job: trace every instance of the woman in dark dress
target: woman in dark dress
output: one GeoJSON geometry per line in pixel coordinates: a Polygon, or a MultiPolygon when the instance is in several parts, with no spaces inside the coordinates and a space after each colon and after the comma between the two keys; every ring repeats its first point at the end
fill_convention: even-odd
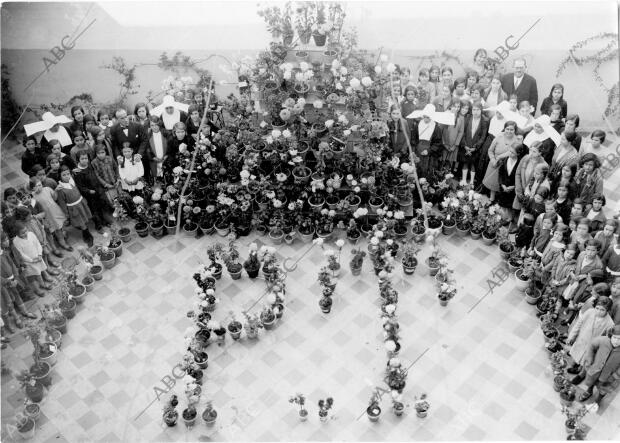
{"type": "Polygon", "coordinates": [[[467,179],[468,173],[471,173],[471,179],[470,184],[474,186],[476,174],[476,166],[478,162],[482,147],[488,135],[489,121],[482,114],[482,104],[479,100],[472,103],[472,113],[465,119],[464,131],[459,150],[458,159],[461,166],[462,176],[461,185],[467,184],[467,179]]]}
{"type": "Polygon", "coordinates": [[[498,172],[500,190],[496,196],[499,206],[505,209],[510,214],[510,218],[512,221],[512,205],[515,197],[516,179],[516,173],[519,160],[524,149],[522,145],[513,145],[509,148],[508,157],[503,158],[499,161],[498,172]]]}
{"type": "Polygon", "coordinates": [[[29,175],[33,167],[38,164],[38,165],[45,166],[46,164],[46,159],[49,152],[45,152],[37,146],[37,142],[35,136],[30,136],[24,140],[23,144],[26,149],[22,156],[21,163],[21,168],[24,173],[29,175]]]}

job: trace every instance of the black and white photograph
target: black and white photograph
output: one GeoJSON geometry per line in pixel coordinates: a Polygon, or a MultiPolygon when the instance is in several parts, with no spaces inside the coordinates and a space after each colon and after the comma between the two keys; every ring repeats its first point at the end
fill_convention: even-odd
{"type": "Polygon", "coordinates": [[[217,441],[300,442],[509,441],[620,441],[620,78],[618,1],[396,1],[130,1],[4,2],[0,3],[1,113],[0,184],[1,442],[178,442],[217,441]]]}

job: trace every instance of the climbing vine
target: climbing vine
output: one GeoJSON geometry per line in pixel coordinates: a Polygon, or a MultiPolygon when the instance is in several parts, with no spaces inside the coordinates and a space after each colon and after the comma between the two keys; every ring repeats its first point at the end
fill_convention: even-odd
{"type": "Polygon", "coordinates": [[[576,43],[569,49],[568,54],[560,63],[556,72],[556,77],[559,77],[571,62],[579,67],[593,65],[593,77],[596,82],[607,94],[607,107],[604,112],[605,116],[614,115],[620,111],[620,82],[617,82],[609,88],[604,82],[600,74],[600,70],[604,63],[618,59],[618,34],[614,33],[599,33],[599,34],[589,37],[576,43]],[[579,57],[575,55],[575,52],[585,47],[589,44],[598,41],[608,41],[604,47],[591,55],[579,57]]]}

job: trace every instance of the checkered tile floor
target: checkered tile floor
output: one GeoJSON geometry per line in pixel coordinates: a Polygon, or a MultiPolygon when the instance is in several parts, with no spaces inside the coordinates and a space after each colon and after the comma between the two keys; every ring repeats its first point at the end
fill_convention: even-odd
{"type": "MultiPolygon", "coordinates": [[[[407,410],[401,418],[393,416],[387,398],[382,404],[384,412],[379,423],[370,423],[364,414],[373,386],[381,385],[386,358],[382,343],[377,281],[369,261],[365,261],[362,276],[352,276],[347,267],[351,246],[343,248],[343,271],[338,283],[331,314],[322,315],[318,305],[317,265],[324,259],[316,246],[287,277],[287,308],[282,322],[273,331],[262,331],[259,341],[244,340],[210,345],[202,402],[210,398],[218,412],[217,426],[209,428],[199,421],[194,429],[164,427],[161,418],[161,403],[155,397],[154,387],[165,388],[161,381],[181,358],[193,293],[192,271],[205,257],[205,247],[220,236],[195,240],[183,236],[139,239],[133,235],[116,267],[106,272],[70,322],[53,375],[53,384],[43,404],[34,441],[232,441],[329,440],[360,441],[456,440],[562,440],[566,438],[558,395],[553,391],[550,369],[534,310],[514,287],[512,277],[482,300],[491,270],[498,262],[497,250],[470,239],[443,236],[442,243],[456,270],[460,291],[445,309],[438,304],[429,272],[421,265],[413,276],[405,277],[399,269],[396,287],[400,292],[399,313],[402,335],[401,358],[411,367],[404,395],[407,410]],[[300,424],[295,407],[287,399],[298,391],[309,397],[310,420],[300,424]],[[328,395],[335,399],[332,419],[323,424],[318,421],[316,402],[328,395]],[[414,395],[426,392],[432,405],[426,420],[415,417],[414,395]]],[[[262,282],[246,278],[233,282],[225,272],[216,289],[221,300],[214,317],[224,319],[231,310],[238,313],[253,304],[264,288],[262,282]]],[[[591,439],[618,439],[619,396],[615,394],[598,413],[587,417],[591,439]]],[[[2,422],[8,423],[24,398],[13,376],[2,376],[2,422]]],[[[1,356],[13,371],[26,367],[32,349],[18,333],[1,356]]],[[[281,257],[300,257],[308,246],[297,243],[277,247],[281,257]]],[[[3,185],[17,178],[6,173],[15,156],[3,152],[3,185]]],[[[251,241],[268,242],[267,238],[253,236],[241,239],[243,257],[251,241]]],[[[2,441],[13,440],[3,425],[2,441]]],[[[420,254],[421,263],[430,250],[426,245],[420,254]]],[[[181,386],[172,389],[182,395],[181,386]]]]}

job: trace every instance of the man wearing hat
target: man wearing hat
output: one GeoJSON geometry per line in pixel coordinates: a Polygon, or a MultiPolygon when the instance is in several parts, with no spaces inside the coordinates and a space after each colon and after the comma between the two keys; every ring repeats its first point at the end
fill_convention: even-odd
{"type": "Polygon", "coordinates": [[[612,329],[610,334],[594,338],[591,342],[588,348],[585,359],[585,367],[580,374],[572,379],[570,383],[577,384],[585,379],[585,390],[579,397],[579,401],[585,401],[592,396],[594,387],[597,387],[598,395],[594,401],[598,403],[605,395],[613,390],[614,376],[620,369],[620,325],[615,325],[612,329]]]}

